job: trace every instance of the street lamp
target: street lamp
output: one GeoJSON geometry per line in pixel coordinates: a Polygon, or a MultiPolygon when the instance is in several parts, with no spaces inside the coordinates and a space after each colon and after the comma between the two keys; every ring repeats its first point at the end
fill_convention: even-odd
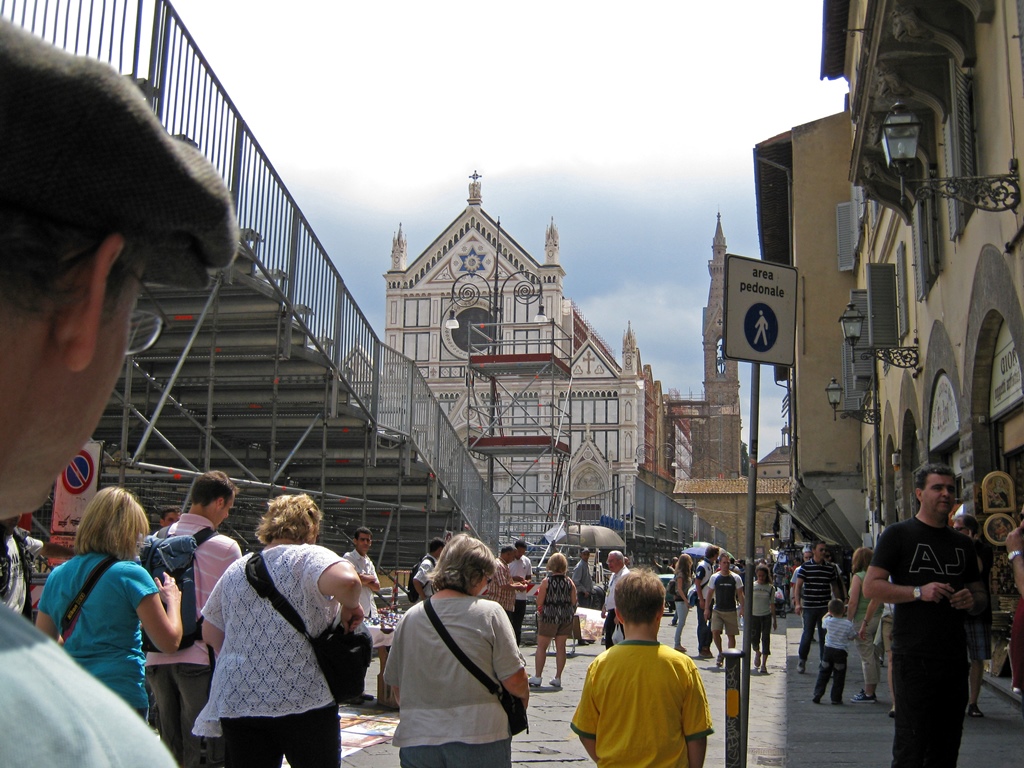
{"type": "Polygon", "coordinates": [[[528,306],[536,300],[538,304],[538,311],[533,319],[533,323],[542,324],[549,322],[543,308],[543,286],[537,276],[530,272],[520,269],[510,273],[501,281],[499,273],[501,224],[498,218],[497,225],[497,236],[495,242],[495,256],[493,284],[489,286],[486,279],[476,272],[468,272],[454,281],[451,291],[449,315],[443,326],[450,331],[458,330],[460,326],[456,311],[483,303],[487,304],[487,313],[495,327],[493,343],[499,341],[505,290],[510,282],[517,280],[511,292],[516,302],[528,306]]]}
{"type": "Polygon", "coordinates": [[[914,185],[914,198],[919,199],[937,196],[956,200],[966,205],[982,210],[993,212],[1016,210],[1021,200],[1017,161],[1014,157],[1009,164],[1009,174],[987,176],[911,179],[905,178],[916,158],[922,124],[914,113],[901,102],[896,102],[884,120],[882,127],[882,147],[888,166],[896,171],[900,179],[901,203],[905,201],[904,182],[914,185]]]}
{"type": "MultiPolygon", "coordinates": [[[[852,418],[866,424],[878,424],[880,420],[880,414],[878,408],[872,408],[868,409],[845,410],[837,415],[842,418],[852,418]]],[[[835,377],[832,377],[830,383],[826,386],[825,390],[828,401],[832,408],[833,412],[833,420],[836,421],[838,407],[842,399],[842,387],[837,381],[835,377]]]]}
{"type": "MultiPolygon", "coordinates": [[[[901,368],[917,368],[919,364],[919,353],[916,346],[899,346],[895,347],[876,348],[862,353],[862,359],[869,359],[874,357],[890,365],[901,368]]],[[[850,302],[839,319],[845,341],[853,350],[862,336],[864,316],[854,304],[850,302]]]]}

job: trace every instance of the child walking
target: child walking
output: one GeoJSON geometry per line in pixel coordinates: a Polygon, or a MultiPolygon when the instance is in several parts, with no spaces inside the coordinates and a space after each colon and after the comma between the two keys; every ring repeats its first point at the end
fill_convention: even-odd
{"type": "Polygon", "coordinates": [[[822,623],[825,633],[825,649],[816,683],[812,700],[816,704],[820,702],[828,685],[829,679],[832,678],[831,701],[832,705],[842,705],[848,657],[847,646],[856,636],[856,631],[852,622],[844,617],[844,605],[842,600],[832,599],[828,606],[829,613],[822,623]]]}

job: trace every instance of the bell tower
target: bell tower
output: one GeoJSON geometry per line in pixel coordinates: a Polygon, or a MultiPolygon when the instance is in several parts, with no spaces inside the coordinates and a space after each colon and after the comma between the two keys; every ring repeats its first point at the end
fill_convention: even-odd
{"type": "Polygon", "coordinates": [[[707,263],[711,279],[708,300],[703,316],[704,389],[707,412],[702,424],[694,424],[695,432],[701,433],[694,446],[694,459],[696,476],[734,478],[739,476],[741,431],[738,362],[722,357],[722,344],[724,317],[724,265],[727,247],[719,213],[712,248],[712,259],[707,263]]]}

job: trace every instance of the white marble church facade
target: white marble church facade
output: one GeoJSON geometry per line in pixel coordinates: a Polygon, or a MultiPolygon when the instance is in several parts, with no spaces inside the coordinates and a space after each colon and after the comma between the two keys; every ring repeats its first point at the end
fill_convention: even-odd
{"type": "MultiPolygon", "coordinates": [[[[553,220],[544,234],[544,261],[538,260],[482,208],[480,179],[473,174],[467,207],[417,256],[409,261],[406,236],[400,227],[393,241],[390,269],[386,274],[385,343],[415,361],[460,435],[472,437],[479,414],[473,403],[491,396],[467,375],[468,325],[493,319],[491,308],[496,292],[501,310],[501,335],[513,351],[531,351],[556,338],[555,347],[565,353],[565,375],[515,381],[521,403],[502,421],[500,432],[508,436],[550,434],[567,454],[561,463],[555,455],[501,457],[494,475],[494,491],[501,504],[501,539],[544,530],[568,511],[572,521],[596,521],[603,515],[623,524],[628,536],[644,432],[643,368],[634,332],[625,329],[621,361],[589,324],[577,306],[562,291],[566,273],[560,262],[558,231],[553,220]],[[516,300],[516,293],[532,296],[529,305],[516,300]],[[541,307],[548,323],[533,322],[541,307]],[[458,329],[447,327],[452,316],[460,321],[458,329]],[[480,295],[462,290],[472,284],[480,295]]],[[[486,474],[487,459],[481,459],[481,474],[486,474]]]]}

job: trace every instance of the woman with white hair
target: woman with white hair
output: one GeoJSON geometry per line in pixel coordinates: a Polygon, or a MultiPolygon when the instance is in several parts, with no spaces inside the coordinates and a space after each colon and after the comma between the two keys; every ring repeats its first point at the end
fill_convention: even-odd
{"type": "Polygon", "coordinates": [[[528,679],[509,617],[496,601],[480,598],[495,570],[495,558],[483,542],[459,533],[446,545],[436,566],[429,574],[435,591],[429,599],[413,605],[398,626],[385,671],[385,681],[397,689],[402,715],[392,743],[399,747],[400,765],[406,768],[446,765],[511,766],[511,738],[507,715],[498,698],[458,660],[433,625],[427,610],[429,606],[457,646],[482,672],[526,704],[529,697],[528,679]]]}

